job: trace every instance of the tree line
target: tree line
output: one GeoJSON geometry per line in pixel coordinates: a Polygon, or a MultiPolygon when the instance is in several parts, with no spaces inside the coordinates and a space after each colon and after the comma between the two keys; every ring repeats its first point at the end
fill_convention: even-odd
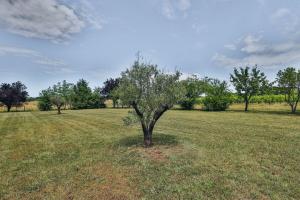
{"type": "MultiPolygon", "coordinates": [[[[285,102],[290,106],[292,114],[296,112],[300,96],[300,71],[291,67],[278,71],[276,80],[273,82],[268,81],[266,75],[256,66],[253,67],[235,68],[230,76],[230,81],[235,89],[234,93],[230,91],[228,82],[219,80],[214,78],[200,78],[194,75],[184,80],[180,81],[185,94],[177,103],[184,109],[188,110],[193,109],[195,105],[199,103],[203,105],[203,110],[214,111],[221,111],[225,110],[233,103],[245,103],[245,111],[248,111],[249,103],[281,103],[285,102]]],[[[122,77],[107,79],[103,84],[102,88],[91,89],[86,80],[81,79],[75,84],[64,81],[58,83],[40,92],[38,99],[38,108],[42,111],[46,111],[51,110],[54,106],[60,114],[62,109],[80,109],[105,108],[105,100],[111,100],[114,108],[119,107],[129,107],[131,105],[121,100],[120,95],[119,88],[122,77]]],[[[27,87],[19,81],[11,84],[2,83],[0,87],[0,102],[7,107],[7,111],[10,111],[12,106],[18,106],[25,102],[28,98],[27,87]]]]}
{"type": "Polygon", "coordinates": [[[82,109],[105,108],[105,102],[104,104],[105,98],[101,94],[101,88],[96,88],[93,90],[90,88],[87,81],[81,78],[76,84],[70,83],[66,81],[59,82],[51,87],[47,89],[41,91],[38,100],[38,106],[41,111],[48,111],[52,109],[52,106],[55,106],[57,108],[58,114],[61,114],[61,109],[82,109]]]}
{"type": "MultiPolygon", "coordinates": [[[[237,99],[245,104],[245,112],[248,111],[249,105],[254,99],[261,98],[268,96],[280,95],[291,108],[291,113],[296,113],[297,108],[300,97],[300,70],[291,67],[278,71],[276,81],[270,82],[262,71],[257,66],[234,68],[233,72],[230,76],[230,81],[237,92],[233,93],[229,90],[228,83],[214,78],[199,78],[195,75],[184,80],[179,79],[181,74],[178,70],[173,74],[168,74],[158,69],[157,65],[142,62],[138,59],[132,66],[132,67],[121,73],[121,77],[114,79],[109,79],[103,83],[105,87],[92,89],[88,86],[88,82],[82,79],[75,84],[65,82],[67,81],[60,82],[47,89],[41,91],[38,99],[40,110],[51,110],[54,105],[57,109],[59,115],[62,108],[69,109],[104,108],[105,106],[104,100],[111,99],[114,107],[119,105],[131,107],[133,110],[129,111],[129,115],[123,119],[126,126],[139,121],[144,135],[144,144],[146,148],[152,145],[152,133],[157,122],[165,112],[172,108],[175,104],[179,104],[184,109],[192,109],[200,98],[205,110],[212,111],[219,111],[226,110],[233,101],[233,99],[237,99]]],[[[7,106],[7,110],[10,111],[11,106],[20,104],[25,101],[28,96],[25,85],[20,82],[10,84],[2,83],[0,89],[0,102],[7,106]]]]}

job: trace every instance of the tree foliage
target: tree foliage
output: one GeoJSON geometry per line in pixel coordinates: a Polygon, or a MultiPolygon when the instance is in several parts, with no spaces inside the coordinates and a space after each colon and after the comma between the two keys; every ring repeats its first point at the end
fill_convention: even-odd
{"type": "Polygon", "coordinates": [[[118,100],[118,96],[114,93],[114,90],[118,87],[120,80],[120,78],[114,78],[116,79],[111,78],[109,79],[107,79],[104,83],[103,82],[104,86],[101,90],[101,95],[105,97],[107,99],[111,99],[113,102],[113,106],[115,109],[118,100]]]}
{"type": "Polygon", "coordinates": [[[295,68],[289,67],[287,68],[279,71],[277,75],[277,78],[278,86],[281,90],[285,96],[285,100],[289,105],[291,107],[291,111],[292,113],[296,113],[297,107],[300,97],[300,70],[297,71],[295,68]]]}
{"type": "MultiPolygon", "coordinates": [[[[174,74],[166,74],[159,70],[158,70],[156,65],[148,64],[136,60],[132,67],[123,72],[120,80],[120,84],[117,90],[120,100],[125,103],[132,106],[134,110],[134,116],[141,124],[144,135],[144,145],[147,147],[152,145],[152,133],[155,125],[162,115],[168,110],[174,106],[174,104],[181,100],[185,93],[179,81],[180,74],[178,71],[174,74]]],[[[130,118],[126,118],[125,122],[130,123],[134,121],[130,118]]]]}
{"type": "Polygon", "coordinates": [[[0,89],[0,102],[2,102],[7,107],[7,111],[10,112],[12,106],[16,106],[20,105],[25,102],[27,97],[28,97],[28,92],[25,90],[27,89],[26,86],[19,81],[18,81],[11,84],[5,83],[1,84],[0,89]]]}
{"type": "Polygon", "coordinates": [[[247,65],[247,67],[238,69],[234,67],[234,73],[230,75],[230,80],[233,84],[236,90],[237,94],[243,98],[245,105],[245,111],[248,111],[248,106],[251,99],[254,95],[257,95],[262,94],[266,91],[270,84],[269,84],[265,74],[258,69],[256,65],[250,69],[247,65]]]}
{"type": "Polygon", "coordinates": [[[196,104],[197,100],[202,93],[204,93],[205,87],[207,83],[206,79],[200,80],[197,76],[193,75],[193,76],[181,81],[181,83],[185,89],[185,95],[183,99],[179,102],[180,106],[184,109],[189,110],[193,109],[195,104],[196,104]]]}
{"type": "Polygon", "coordinates": [[[38,102],[38,106],[39,110],[43,111],[47,111],[51,110],[52,106],[51,99],[51,88],[47,88],[49,89],[43,90],[41,91],[39,95],[38,102]]]}
{"type": "Polygon", "coordinates": [[[205,110],[210,111],[224,111],[228,108],[232,101],[231,100],[231,94],[228,88],[227,82],[218,80],[219,79],[210,79],[207,85],[205,93],[206,95],[203,101],[204,107],[205,110]]]}

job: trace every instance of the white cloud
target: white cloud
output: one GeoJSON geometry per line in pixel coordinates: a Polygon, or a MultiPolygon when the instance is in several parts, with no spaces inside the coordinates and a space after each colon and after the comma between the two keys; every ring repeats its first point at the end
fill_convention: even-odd
{"type": "Polygon", "coordinates": [[[20,57],[25,57],[29,59],[34,63],[39,65],[43,67],[42,68],[46,70],[45,72],[59,72],[57,71],[64,72],[70,72],[72,71],[64,61],[56,59],[48,58],[50,57],[45,56],[39,52],[35,51],[31,49],[15,47],[11,46],[6,46],[0,45],[0,56],[7,56],[5,55],[20,57]]]}
{"type": "Polygon", "coordinates": [[[80,32],[85,25],[85,23],[76,13],[73,9],[62,4],[55,0],[0,0],[0,24],[7,28],[10,32],[24,36],[36,38],[47,39],[54,41],[60,41],[69,38],[73,34],[80,32]]]}
{"type": "Polygon", "coordinates": [[[264,67],[274,68],[289,65],[295,65],[300,64],[300,42],[296,41],[286,41],[274,43],[270,43],[264,40],[265,39],[261,36],[246,35],[236,46],[236,50],[233,51],[235,55],[229,55],[217,53],[213,56],[212,61],[221,66],[228,67],[233,67],[249,65],[253,65],[257,64],[264,67]]]}
{"type": "Polygon", "coordinates": [[[9,54],[7,55],[23,56],[31,56],[36,57],[34,56],[39,56],[39,53],[35,51],[29,49],[13,47],[11,46],[0,46],[0,55],[5,55],[9,54]]]}
{"type": "Polygon", "coordinates": [[[170,19],[174,19],[178,17],[179,16],[184,16],[184,18],[187,14],[187,11],[190,9],[191,5],[191,0],[163,0],[162,7],[162,13],[166,18],[170,19]]]}
{"type": "Polygon", "coordinates": [[[99,30],[103,28],[103,24],[107,23],[107,21],[102,19],[105,18],[99,15],[99,10],[96,10],[94,6],[91,4],[89,0],[80,0],[76,1],[72,0],[62,0],[64,3],[71,7],[72,7],[72,9],[76,11],[76,12],[83,20],[94,28],[99,30]]]}

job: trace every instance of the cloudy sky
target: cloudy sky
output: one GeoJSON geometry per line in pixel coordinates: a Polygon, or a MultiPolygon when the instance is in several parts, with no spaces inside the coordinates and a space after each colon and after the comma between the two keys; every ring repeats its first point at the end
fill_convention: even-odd
{"type": "Polygon", "coordinates": [[[92,87],[100,86],[105,79],[111,77],[116,77],[134,61],[136,52],[140,51],[147,60],[157,64],[166,71],[173,71],[177,68],[186,75],[195,74],[228,80],[233,67],[258,64],[272,80],[279,69],[288,66],[298,67],[300,63],[300,0],[132,0],[128,1],[118,0],[0,0],[0,83],[20,80],[26,84],[31,96],[37,96],[40,90],[64,79],[70,82],[75,82],[80,78],[87,79],[92,87]]]}

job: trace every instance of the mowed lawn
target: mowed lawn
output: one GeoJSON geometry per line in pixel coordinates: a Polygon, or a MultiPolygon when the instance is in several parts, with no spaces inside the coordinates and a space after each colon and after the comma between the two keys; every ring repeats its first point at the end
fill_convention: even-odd
{"type": "Polygon", "coordinates": [[[158,123],[154,132],[154,147],[147,149],[142,148],[142,135],[139,126],[123,127],[122,117],[126,116],[128,109],[101,109],[99,110],[64,111],[62,115],[56,115],[56,112],[26,112],[0,113],[0,199],[300,199],[300,115],[291,115],[284,112],[252,112],[246,113],[239,111],[216,112],[188,111],[173,110],[166,113],[158,123]]]}

